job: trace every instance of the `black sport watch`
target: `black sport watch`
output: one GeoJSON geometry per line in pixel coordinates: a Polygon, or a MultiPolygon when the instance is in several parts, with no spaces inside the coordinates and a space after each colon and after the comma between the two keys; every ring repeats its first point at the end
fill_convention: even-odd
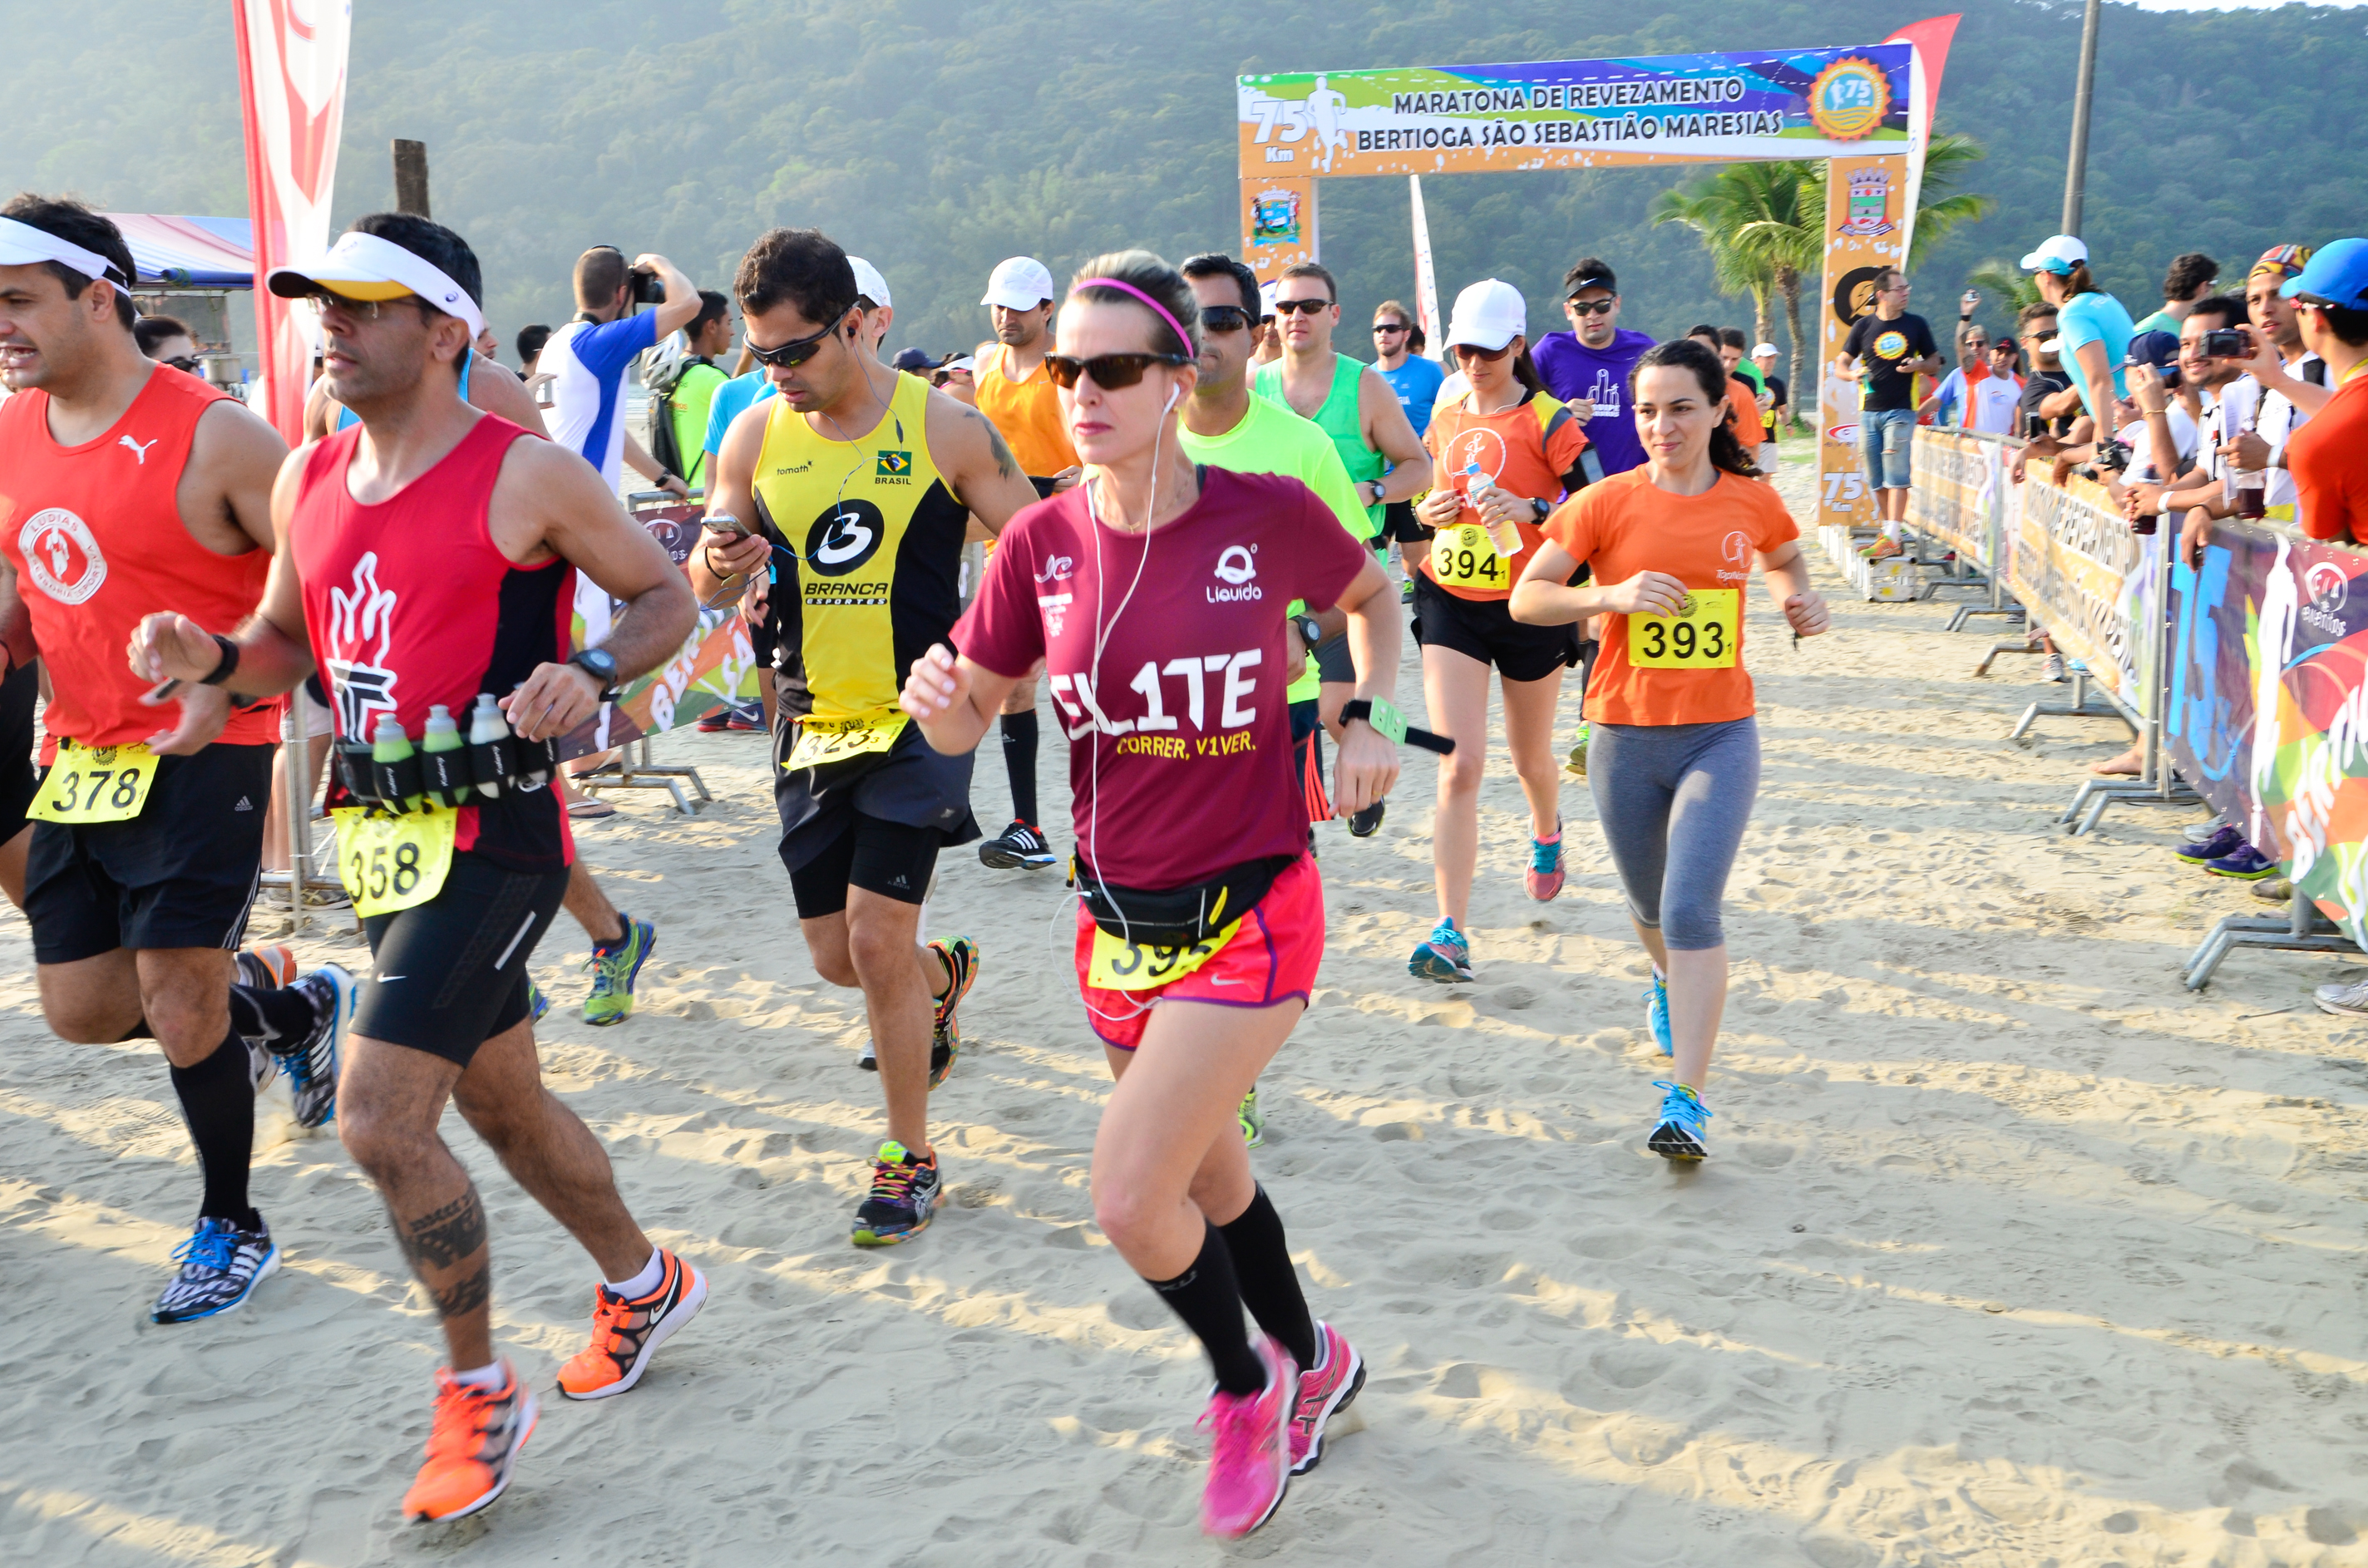
{"type": "Polygon", "coordinates": [[[604,648],[593,647],[575,653],[566,662],[592,675],[601,685],[600,702],[614,703],[619,696],[616,662],[613,655],[604,648]]]}
{"type": "Polygon", "coordinates": [[[1310,650],[1317,648],[1323,640],[1320,624],[1314,617],[1303,616],[1294,619],[1294,625],[1305,646],[1310,650]]]}

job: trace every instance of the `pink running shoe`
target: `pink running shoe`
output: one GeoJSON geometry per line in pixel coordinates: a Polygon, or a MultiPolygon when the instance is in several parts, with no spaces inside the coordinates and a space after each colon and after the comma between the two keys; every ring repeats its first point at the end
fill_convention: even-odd
{"type": "Polygon", "coordinates": [[[1525,885],[1530,897],[1541,903],[1554,900],[1565,884],[1562,858],[1563,833],[1560,823],[1551,838],[1532,838],[1531,863],[1525,872],[1525,885]]]}
{"type": "Polygon", "coordinates": [[[1199,1425],[1212,1433],[1212,1451],[1202,1511],[1203,1528],[1208,1534],[1236,1539],[1251,1533],[1270,1517],[1283,1498],[1291,1473],[1292,1453],[1289,1426],[1298,1373],[1287,1352],[1269,1336],[1259,1335],[1253,1346],[1269,1375],[1266,1388],[1257,1395],[1236,1396],[1216,1392],[1199,1425]]]}
{"type": "Polygon", "coordinates": [[[1328,1420],[1352,1403],[1364,1384],[1367,1371],[1358,1352],[1338,1330],[1320,1320],[1316,1324],[1320,1358],[1317,1366],[1300,1374],[1290,1432],[1291,1474],[1299,1477],[1317,1467],[1324,1454],[1324,1437],[1328,1420]]]}

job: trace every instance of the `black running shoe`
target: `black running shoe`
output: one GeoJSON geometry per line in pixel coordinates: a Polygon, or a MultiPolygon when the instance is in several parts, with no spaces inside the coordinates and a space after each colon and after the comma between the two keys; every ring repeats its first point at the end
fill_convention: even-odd
{"type": "Polygon", "coordinates": [[[287,1042],[287,1049],[276,1052],[290,1079],[298,1123],[309,1129],[318,1128],[334,1119],[336,1087],[342,1066],[342,1048],[358,1004],[358,985],[347,970],[330,963],[297,980],[291,988],[308,994],[316,1013],[313,1028],[300,1041],[287,1042]]]}
{"type": "Polygon", "coordinates": [[[1001,834],[981,843],[978,855],[983,864],[999,869],[1037,869],[1053,866],[1056,858],[1044,835],[1035,826],[1016,819],[1001,834]]]}
{"type": "Polygon", "coordinates": [[[1375,834],[1383,823],[1386,801],[1376,801],[1370,806],[1352,814],[1348,821],[1352,836],[1368,837],[1375,834]]]}
{"type": "Polygon", "coordinates": [[[928,1228],[940,1192],[940,1176],[935,1153],[922,1161],[894,1140],[882,1143],[872,1164],[873,1176],[869,1197],[859,1208],[850,1238],[858,1246],[882,1246],[902,1244],[928,1228]]]}
{"type": "Polygon", "coordinates": [[[256,1287],[279,1267],[279,1256],[266,1226],[245,1232],[225,1218],[203,1217],[189,1238],[175,1248],[172,1256],[181,1267],[152,1309],[152,1322],[176,1324],[232,1311],[245,1302],[256,1287]]]}

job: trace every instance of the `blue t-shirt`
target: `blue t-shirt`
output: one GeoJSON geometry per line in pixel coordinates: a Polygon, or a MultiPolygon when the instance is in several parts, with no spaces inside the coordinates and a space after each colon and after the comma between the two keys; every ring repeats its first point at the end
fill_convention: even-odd
{"type": "Polygon", "coordinates": [[[1532,346],[1532,359],[1549,393],[1560,401],[1590,401],[1596,412],[1583,428],[1607,475],[1632,470],[1644,464],[1645,453],[1627,399],[1630,376],[1636,362],[1656,340],[1645,333],[1618,328],[1609,347],[1600,350],[1588,347],[1572,331],[1547,333],[1532,346]]]}
{"type": "Polygon", "coordinates": [[[1422,356],[1408,355],[1396,369],[1374,367],[1399,400],[1418,438],[1426,432],[1445,372],[1439,363],[1422,356]]]}
{"type": "Polygon", "coordinates": [[[2117,396],[2126,394],[2123,365],[2135,329],[2131,316],[2116,298],[2104,292],[2090,291],[2076,296],[2057,308],[2058,331],[2061,341],[2060,360],[2092,418],[2097,411],[2090,404],[2087,380],[2078,368],[2077,349],[2084,344],[2101,341],[2111,368],[2113,390],[2117,396]]]}
{"type": "Polygon", "coordinates": [[[762,368],[730,380],[716,389],[710,405],[710,415],[703,444],[705,451],[712,454],[719,453],[724,437],[734,420],[749,407],[773,395],[776,391],[762,368]]]}
{"type": "Polygon", "coordinates": [[[537,369],[552,373],[552,402],[546,420],[553,442],[581,454],[601,472],[612,489],[620,476],[624,432],[622,387],[625,373],[635,358],[656,343],[655,312],[598,324],[578,320],[561,326],[547,342],[537,361],[537,369]]]}

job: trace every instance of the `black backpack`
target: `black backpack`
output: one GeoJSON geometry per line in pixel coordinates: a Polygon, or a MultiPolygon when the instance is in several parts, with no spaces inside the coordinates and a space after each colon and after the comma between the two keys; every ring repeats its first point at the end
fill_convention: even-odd
{"type": "Polygon", "coordinates": [[[651,406],[649,453],[664,472],[680,476],[688,483],[701,453],[687,455],[681,452],[670,403],[673,393],[695,366],[712,366],[712,360],[700,357],[687,357],[680,361],[673,375],[661,384],[650,386],[651,406]]]}

